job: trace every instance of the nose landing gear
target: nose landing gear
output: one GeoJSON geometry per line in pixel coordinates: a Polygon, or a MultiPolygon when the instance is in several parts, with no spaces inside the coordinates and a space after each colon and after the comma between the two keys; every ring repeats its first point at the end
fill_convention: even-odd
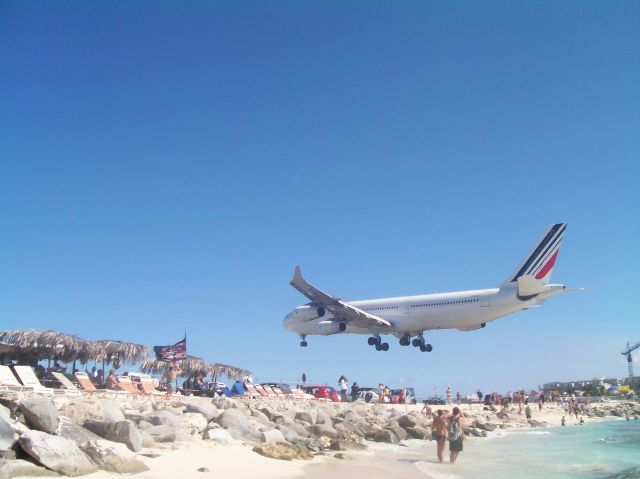
{"type": "Polygon", "coordinates": [[[300,346],[304,348],[305,346],[306,348],[308,344],[306,340],[306,335],[302,334],[300,335],[301,343],[300,341],[300,346]]]}

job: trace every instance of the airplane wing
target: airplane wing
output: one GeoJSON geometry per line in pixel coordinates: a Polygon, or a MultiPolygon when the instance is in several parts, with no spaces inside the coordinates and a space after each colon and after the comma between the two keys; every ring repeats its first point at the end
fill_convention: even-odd
{"type": "Polygon", "coordinates": [[[300,267],[296,265],[293,278],[290,283],[291,285],[315,304],[321,305],[331,312],[336,318],[340,318],[346,322],[351,323],[357,327],[368,327],[372,326],[386,328],[392,328],[391,323],[380,317],[366,312],[344,302],[340,299],[327,294],[310,284],[302,277],[300,267]]]}

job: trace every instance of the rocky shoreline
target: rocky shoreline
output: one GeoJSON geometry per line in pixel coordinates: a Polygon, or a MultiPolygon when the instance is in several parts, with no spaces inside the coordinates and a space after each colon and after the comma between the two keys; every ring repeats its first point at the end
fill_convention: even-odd
{"type": "MultiPolygon", "coordinates": [[[[352,403],[323,403],[312,401],[261,400],[218,398],[113,395],[104,393],[46,397],[26,392],[0,391],[0,479],[28,476],[80,476],[99,471],[133,474],[149,470],[141,458],[150,457],[149,450],[168,449],[196,441],[209,441],[222,445],[240,442],[260,455],[281,460],[310,459],[318,455],[330,455],[339,459],[349,459],[348,451],[366,449],[369,441],[397,444],[408,439],[431,441],[430,420],[420,413],[421,406],[367,404],[359,401],[352,403]]],[[[467,420],[466,435],[477,437],[487,436],[498,429],[520,427],[544,427],[551,424],[540,420],[527,420],[512,409],[506,422],[488,407],[463,407],[467,420]]],[[[592,405],[584,410],[585,418],[632,417],[640,416],[640,404],[625,402],[592,405]]],[[[559,408],[554,415],[563,414],[559,408]]]]}

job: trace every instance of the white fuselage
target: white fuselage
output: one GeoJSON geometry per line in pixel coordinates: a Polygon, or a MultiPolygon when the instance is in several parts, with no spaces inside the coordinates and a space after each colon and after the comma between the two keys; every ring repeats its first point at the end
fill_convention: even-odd
{"type": "Polygon", "coordinates": [[[327,311],[322,317],[308,320],[298,318],[293,311],[284,318],[283,325],[289,331],[303,335],[327,335],[341,333],[372,334],[393,334],[399,337],[419,334],[424,331],[438,329],[456,329],[468,331],[484,327],[486,323],[521,310],[535,306],[552,296],[564,292],[564,285],[550,284],[544,286],[545,290],[531,299],[520,299],[517,288],[514,284],[497,288],[390,298],[355,301],[348,302],[349,305],[387,320],[392,326],[358,327],[346,322],[346,328],[340,332],[335,326],[341,322],[341,318],[336,318],[327,311]]]}

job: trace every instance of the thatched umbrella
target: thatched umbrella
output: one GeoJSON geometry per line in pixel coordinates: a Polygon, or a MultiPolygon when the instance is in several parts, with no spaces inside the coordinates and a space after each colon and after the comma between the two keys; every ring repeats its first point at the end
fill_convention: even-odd
{"type": "Polygon", "coordinates": [[[28,356],[37,360],[46,359],[61,360],[67,362],[79,359],[86,363],[87,342],[83,339],[76,336],[49,330],[48,331],[28,330],[7,330],[5,331],[0,331],[0,342],[6,343],[15,347],[19,356],[28,356]]]}
{"type": "Polygon", "coordinates": [[[180,369],[184,374],[188,375],[208,372],[208,364],[201,358],[192,356],[188,356],[184,359],[173,361],[165,361],[154,358],[150,358],[143,362],[140,368],[142,372],[149,374],[153,374],[161,372],[171,365],[180,369]]]}
{"type": "Polygon", "coordinates": [[[97,361],[103,361],[108,363],[117,359],[121,362],[137,363],[146,360],[149,355],[149,351],[147,347],[143,345],[128,342],[112,340],[99,340],[95,341],[90,341],[90,359],[97,361]]]}
{"type": "Polygon", "coordinates": [[[246,370],[232,366],[223,364],[216,363],[209,366],[209,371],[217,376],[223,374],[230,378],[238,378],[251,375],[251,371],[246,370]]]}

